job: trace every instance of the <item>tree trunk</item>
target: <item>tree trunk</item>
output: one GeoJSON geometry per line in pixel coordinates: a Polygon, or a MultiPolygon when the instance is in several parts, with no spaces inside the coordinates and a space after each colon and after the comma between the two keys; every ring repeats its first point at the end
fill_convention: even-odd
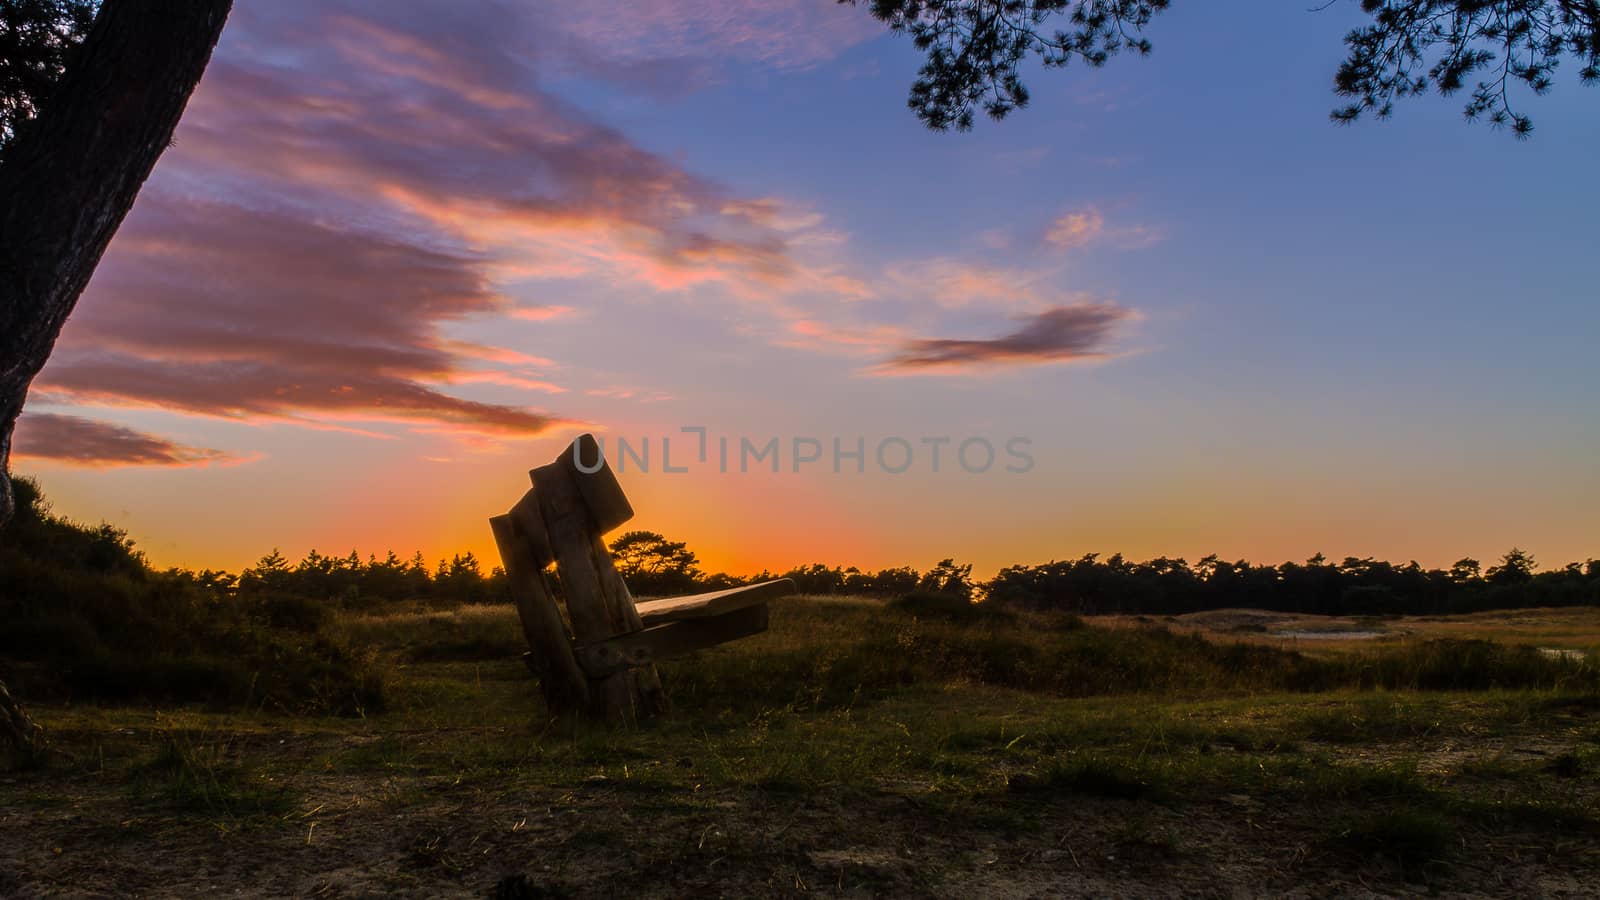
{"type": "MultiPolygon", "coordinates": [[[[231,0],[105,0],[92,28],[36,120],[19,134],[0,162],[0,530],[9,521],[15,506],[8,473],[12,431],[31,382],[46,362],[61,329],[141,187],[171,139],[190,96],[201,77],[232,5],[231,0]]],[[[0,683],[0,719],[13,742],[38,742],[38,731],[0,683]]]]}
{"type": "Polygon", "coordinates": [[[231,0],[106,0],[95,22],[36,121],[23,129],[0,163],[0,528],[9,520],[13,506],[8,470],[12,431],[31,382],[44,365],[62,327],[142,185],[171,139],[187,102],[205,68],[231,6],[231,0]]]}

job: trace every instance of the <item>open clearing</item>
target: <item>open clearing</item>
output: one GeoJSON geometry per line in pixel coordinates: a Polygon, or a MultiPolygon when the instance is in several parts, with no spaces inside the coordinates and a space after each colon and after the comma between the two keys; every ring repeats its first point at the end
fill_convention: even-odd
{"type": "Polygon", "coordinates": [[[1249,609],[1220,609],[1169,617],[1131,616],[1090,616],[1086,621],[1103,626],[1160,623],[1175,630],[1196,632],[1216,640],[1240,640],[1306,652],[1347,649],[1349,643],[1371,641],[1399,642],[1409,639],[1475,639],[1554,650],[1573,650],[1585,653],[1600,650],[1600,607],[1576,607],[1557,609],[1514,609],[1445,616],[1322,616],[1249,609]]]}
{"type": "Polygon", "coordinates": [[[66,758],[0,775],[0,895],[620,896],[624,895],[1309,896],[1462,895],[1589,896],[1600,879],[1600,699],[1596,690],[1596,610],[1535,610],[1434,619],[1262,622],[1219,616],[1208,621],[1081,623],[1066,617],[920,617],[861,603],[802,598],[777,604],[771,633],[662,667],[676,709],[657,727],[630,733],[548,719],[520,660],[514,613],[502,607],[341,618],[342,636],[380,656],[389,671],[388,710],[350,718],[303,718],[278,712],[59,705],[34,708],[66,758]],[[1484,663],[1488,681],[1471,689],[1432,689],[1419,641],[1441,635],[1583,650],[1580,658],[1521,653],[1484,663]],[[1300,640],[1298,648],[1341,668],[1307,670],[1270,646],[1226,652],[1180,633],[1199,624],[1216,644],[1280,642],[1270,631],[1382,630],[1371,640],[1300,640]],[[1403,673],[1396,689],[1363,689],[1363,666],[1403,673]]]}

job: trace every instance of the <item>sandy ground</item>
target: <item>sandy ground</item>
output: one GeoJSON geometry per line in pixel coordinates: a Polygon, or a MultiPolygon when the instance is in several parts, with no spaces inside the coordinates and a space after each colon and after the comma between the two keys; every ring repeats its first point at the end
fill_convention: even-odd
{"type": "Polygon", "coordinates": [[[1600,881],[1600,844],[1545,836],[1473,837],[1475,852],[1422,879],[1387,862],[1328,847],[1325,833],[1301,811],[1242,795],[1171,805],[1098,798],[1008,799],[948,807],[918,785],[855,796],[809,796],[747,791],[656,792],[599,781],[574,789],[474,790],[449,777],[408,779],[406,803],[395,802],[399,786],[381,777],[331,776],[298,779],[299,809],[280,818],[248,823],[161,811],[94,777],[20,773],[0,782],[0,895],[7,897],[271,897],[469,897],[768,896],[777,895],[987,897],[1355,897],[1427,894],[1458,896],[1591,897],[1600,881]]]}
{"type": "Polygon", "coordinates": [[[1372,642],[1407,639],[1487,639],[1510,644],[1528,644],[1549,650],[1600,651],[1600,609],[1587,607],[1555,609],[1500,610],[1457,616],[1321,616],[1243,608],[1212,610],[1168,617],[1114,615],[1085,617],[1092,624],[1115,627],[1161,624],[1177,630],[1194,631],[1215,639],[1267,644],[1288,649],[1313,651],[1353,649],[1372,642]]]}

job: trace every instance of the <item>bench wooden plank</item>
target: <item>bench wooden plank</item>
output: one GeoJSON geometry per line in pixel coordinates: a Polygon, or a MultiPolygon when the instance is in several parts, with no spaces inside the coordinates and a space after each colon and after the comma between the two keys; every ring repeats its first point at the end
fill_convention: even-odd
{"type": "Polygon", "coordinates": [[[509,513],[532,556],[532,561],[540,571],[549,566],[555,559],[541,514],[536,489],[530,488],[513,507],[509,513]]]}
{"type": "Polygon", "coordinates": [[[756,605],[796,593],[796,586],[791,579],[778,579],[720,591],[663,599],[636,601],[636,607],[640,617],[646,627],[667,622],[712,617],[756,605]]]}
{"type": "Polygon", "coordinates": [[[541,470],[546,471],[546,480],[551,466],[564,466],[576,486],[599,534],[606,534],[633,518],[634,512],[607,460],[602,457],[598,442],[592,434],[586,433],[579,436],[554,463],[530,471],[530,477],[536,484],[541,470]],[[586,469],[599,464],[598,470],[586,472],[578,467],[579,459],[586,469]]]}
{"type": "Polygon", "coordinates": [[[543,565],[537,561],[531,543],[510,514],[489,519],[525,635],[531,649],[530,666],[540,678],[541,689],[552,712],[563,712],[585,709],[590,701],[586,679],[575,660],[570,636],[544,580],[543,565]]]}
{"type": "MultiPolygon", "coordinates": [[[[581,643],[590,644],[644,628],[626,585],[617,573],[576,480],[582,477],[568,455],[553,463],[533,470],[534,493],[557,566],[573,632],[581,643]]],[[[659,680],[652,666],[644,666],[591,682],[590,693],[605,717],[617,724],[630,725],[653,716],[663,705],[659,680]]]]}
{"type": "Polygon", "coordinates": [[[603,679],[627,669],[652,665],[657,660],[672,658],[762,632],[768,628],[769,608],[765,602],[713,616],[672,621],[577,648],[575,654],[578,664],[591,678],[603,679]]]}

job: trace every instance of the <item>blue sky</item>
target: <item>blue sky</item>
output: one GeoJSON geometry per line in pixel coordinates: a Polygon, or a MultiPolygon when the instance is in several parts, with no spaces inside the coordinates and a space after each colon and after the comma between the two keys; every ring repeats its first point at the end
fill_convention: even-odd
{"type": "Polygon", "coordinates": [[[1564,71],[1549,97],[1525,100],[1538,128],[1530,142],[1460,120],[1461,99],[1410,98],[1391,121],[1330,125],[1331,79],[1356,8],[1177,6],[1152,24],[1153,56],[1030,74],[1031,107],[967,133],[930,134],[903,105],[918,54],[853,8],[751,1],[713,14],[684,3],[493,15],[425,3],[276,9],[241,2],[195,105],[36,391],[29,413],[98,423],[176,446],[164,462],[52,450],[41,419],[30,460],[63,512],[126,525],[160,561],[239,567],[269,549],[487,551],[483,518],[515,498],[520,475],[586,427],[616,436],[674,435],[683,424],[754,436],[1028,436],[1038,465],[1019,476],[787,474],[763,479],[645,473],[626,483],[644,525],[690,541],[714,567],[745,570],[813,562],[924,566],[951,554],[985,568],[1094,551],[1265,559],[1368,554],[1437,565],[1522,544],[1550,565],[1595,554],[1600,371],[1590,347],[1600,328],[1592,273],[1594,95],[1564,71]],[[299,228],[445,255],[435,267],[389,282],[367,269],[308,283],[308,269],[208,235],[218,221],[281,237],[299,228]],[[1093,350],[923,370],[894,363],[939,341],[979,342],[1019,333],[1046,310],[1068,310],[1064,336],[1093,350]],[[286,298],[329,313],[315,362],[268,311],[286,298]],[[241,312],[208,330],[149,328],[123,343],[133,297],[167,323],[241,312]],[[167,296],[149,285],[194,281],[214,266],[251,275],[167,296]],[[109,372],[107,344],[180,382],[109,372]],[[280,65],[314,37],[334,48],[304,70],[280,65]],[[420,499],[396,488],[417,478],[451,486],[420,499]],[[438,279],[438,290],[393,303],[420,279],[438,279]],[[272,384],[314,385],[290,396],[272,384]]]}

